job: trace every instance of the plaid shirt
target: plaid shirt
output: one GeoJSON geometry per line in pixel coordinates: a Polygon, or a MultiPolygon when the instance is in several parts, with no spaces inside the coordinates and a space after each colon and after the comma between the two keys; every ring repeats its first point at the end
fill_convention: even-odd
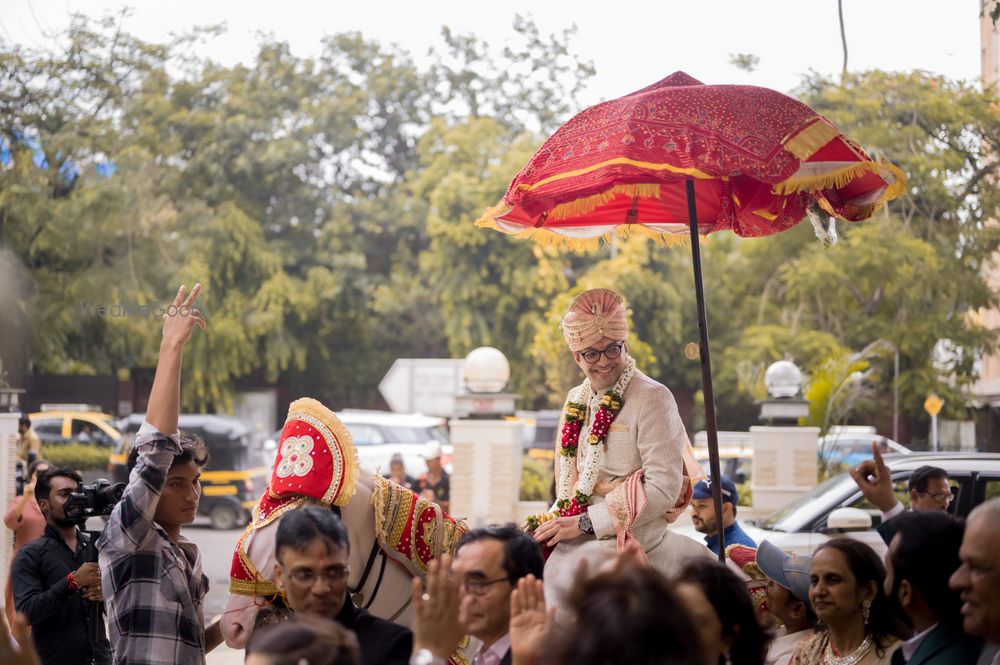
{"type": "Polygon", "coordinates": [[[167,437],[144,422],[134,441],[140,455],[122,499],[115,508],[98,542],[100,567],[109,620],[109,634],[115,664],[144,665],[205,664],[203,601],[208,589],[208,580],[202,572],[202,561],[198,546],[182,537],[175,543],[153,519],[159,497],[174,456],[181,451],[177,435],[167,437]]]}

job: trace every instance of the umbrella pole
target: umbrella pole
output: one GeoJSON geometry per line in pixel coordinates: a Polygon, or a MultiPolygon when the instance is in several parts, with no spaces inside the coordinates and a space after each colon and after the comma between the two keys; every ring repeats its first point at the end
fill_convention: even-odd
{"type": "Polygon", "coordinates": [[[694,181],[688,177],[685,184],[687,197],[691,246],[700,339],[700,352],[703,392],[709,455],[712,494],[719,540],[719,561],[725,563],[725,544],[722,510],[721,474],[714,397],[712,381],[709,341],[703,283],[694,186],[694,181]]]}

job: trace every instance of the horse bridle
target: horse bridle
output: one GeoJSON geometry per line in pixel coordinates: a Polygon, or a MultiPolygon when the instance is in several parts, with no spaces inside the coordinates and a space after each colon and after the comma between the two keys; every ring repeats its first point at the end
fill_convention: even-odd
{"type": "MultiPolygon", "coordinates": [[[[377,538],[375,539],[369,554],[361,576],[356,586],[347,588],[355,605],[363,608],[369,610],[374,601],[382,584],[387,564],[388,558],[379,546],[377,538]],[[373,569],[377,556],[381,559],[379,570],[374,586],[366,602],[363,590],[373,569]]],[[[387,620],[392,621],[398,618],[410,603],[410,598],[387,620]]],[[[341,518],[340,507],[333,505],[330,509],[341,518]]]]}

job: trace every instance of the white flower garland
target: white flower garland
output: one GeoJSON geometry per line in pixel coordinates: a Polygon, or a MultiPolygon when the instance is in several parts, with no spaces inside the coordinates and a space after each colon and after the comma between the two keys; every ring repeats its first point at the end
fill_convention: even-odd
{"type": "MultiPolygon", "coordinates": [[[[573,499],[578,492],[590,497],[595,487],[600,466],[603,462],[605,451],[605,445],[592,445],[588,442],[593,421],[599,407],[600,399],[607,391],[594,395],[589,379],[585,379],[582,385],[578,388],[577,399],[568,400],[587,404],[587,414],[578,439],[577,454],[575,458],[561,458],[560,463],[560,473],[557,499],[573,499]],[[575,492],[572,483],[574,461],[580,470],[575,492]]],[[[625,392],[634,374],[636,366],[634,359],[628,356],[622,373],[610,391],[623,398],[625,392]]]]}

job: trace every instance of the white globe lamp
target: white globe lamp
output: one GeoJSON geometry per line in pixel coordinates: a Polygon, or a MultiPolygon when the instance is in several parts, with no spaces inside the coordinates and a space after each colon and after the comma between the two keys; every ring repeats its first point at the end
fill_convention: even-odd
{"type": "Polygon", "coordinates": [[[764,379],[766,388],[770,397],[775,398],[794,398],[800,394],[803,378],[801,370],[793,363],[789,361],[783,360],[771,364],[766,370],[764,379]]]}
{"type": "Polygon", "coordinates": [[[504,354],[494,347],[479,347],[470,352],[465,358],[464,371],[464,377],[469,393],[502,393],[510,377],[510,365],[504,354]]]}

